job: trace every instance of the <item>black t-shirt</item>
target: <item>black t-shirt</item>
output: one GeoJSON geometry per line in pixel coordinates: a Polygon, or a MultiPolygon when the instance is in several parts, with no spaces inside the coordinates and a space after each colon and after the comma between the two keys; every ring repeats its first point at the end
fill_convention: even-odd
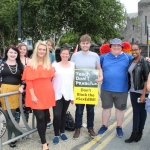
{"type": "MultiPolygon", "coordinates": [[[[2,71],[1,72],[2,82],[0,83],[4,84],[8,84],[17,85],[21,83],[21,79],[22,73],[20,69],[18,68],[17,67],[17,72],[14,74],[11,72],[7,64],[5,63],[4,62],[4,66],[2,71]]],[[[13,66],[9,65],[10,67],[14,67],[17,65],[11,65],[13,66]]]]}

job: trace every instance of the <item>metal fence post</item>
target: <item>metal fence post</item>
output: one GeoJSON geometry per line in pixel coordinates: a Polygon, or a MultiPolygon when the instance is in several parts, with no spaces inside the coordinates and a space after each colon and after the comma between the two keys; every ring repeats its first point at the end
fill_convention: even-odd
{"type": "Polygon", "coordinates": [[[7,111],[13,123],[17,129],[21,132],[23,133],[19,136],[13,138],[4,142],[2,142],[2,138],[0,138],[0,150],[4,149],[3,148],[2,146],[10,143],[14,141],[22,138],[27,136],[28,135],[33,133],[37,131],[37,128],[35,128],[34,118],[34,114],[33,113],[32,122],[32,129],[30,128],[25,119],[23,112],[22,104],[21,95],[20,96],[20,108],[21,114],[23,121],[24,124],[26,128],[26,130],[22,129],[23,128],[19,126],[19,125],[15,120],[10,109],[8,98],[8,96],[17,94],[21,94],[17,91],[13,92],[11,92],[3,94],[0,94],[0,98],[3,97],[4,97],[7,111]]]}
{"type": "Polygon", "coordinates": [[[0,138],[0,150],[2,150],[3,149],[2,144],[2,138],[0,138]]]}

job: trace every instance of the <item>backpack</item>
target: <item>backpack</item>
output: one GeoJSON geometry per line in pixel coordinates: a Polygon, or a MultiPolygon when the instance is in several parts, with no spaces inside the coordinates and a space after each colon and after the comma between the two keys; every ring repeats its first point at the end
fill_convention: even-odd
{"type": "Polygon", "coordinates": [[[75,127],[74,126],[75,122],[74,124],[74,120],[72,116],[69,111],[67,111],[66,116],[66,122],[65,129],[69,131],[74,131],[75,127]]]}

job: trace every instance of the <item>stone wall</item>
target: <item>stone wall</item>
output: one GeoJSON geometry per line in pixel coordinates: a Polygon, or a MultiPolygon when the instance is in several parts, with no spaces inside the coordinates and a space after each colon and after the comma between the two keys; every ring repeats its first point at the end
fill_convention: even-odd
{"type": "Polygon", "coordinates": [[[140,1],[138,4],[138,25],[141,29],[142,33],[141,31],[141,35],[140,35],[142,40],[141,43],[146,44],[147,44],[147,25],[145,28],[145,17],[147,17],[147,24],[150,24],[150,1],[144,2],[145,1],[140,1]]]}
{"type": "MultiPolygon", "coordinates": [[[[150,57],[150,55],[148,56],[148,45],[146,44],[140,44],[142,49],[142,54],[141,52],[142,56],[147,57],[150,57]]],[[[150,45],[149,48],[150,50],[150,45]]]]}
{"type": "Polygon", "coordinates": [[[147,30],[146,32],[147,26],[145,26],[145,19],[147,15],[147,24],[150,24],[150,0],[141,0],[138,4],[138,13],[136,14],[128,14],[127,17],[127,24],[125,28],[121,33],[124,37],[123,41],[127,41],[131,43],[137,42],[138,43],[147,44],[147,30]]]}

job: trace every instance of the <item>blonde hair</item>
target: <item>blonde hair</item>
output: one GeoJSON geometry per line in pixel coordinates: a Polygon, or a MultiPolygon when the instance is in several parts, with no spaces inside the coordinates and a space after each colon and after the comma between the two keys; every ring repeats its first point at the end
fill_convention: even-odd
{"type": "Polygon", "coordinates": [[[32,67],[33,69],[37,69],[39,61],[38,63],[38,49],[39,45],[42,45],[46,47],[46,53],[43,59],[43,69],[45,69],[49,70],[50,68],[50,63],[49,52],[46,42],[42,41],[38,41],[35,45],[35,48],[33,52],[32,59],[31,57],[32,63],[32,67]]]}

